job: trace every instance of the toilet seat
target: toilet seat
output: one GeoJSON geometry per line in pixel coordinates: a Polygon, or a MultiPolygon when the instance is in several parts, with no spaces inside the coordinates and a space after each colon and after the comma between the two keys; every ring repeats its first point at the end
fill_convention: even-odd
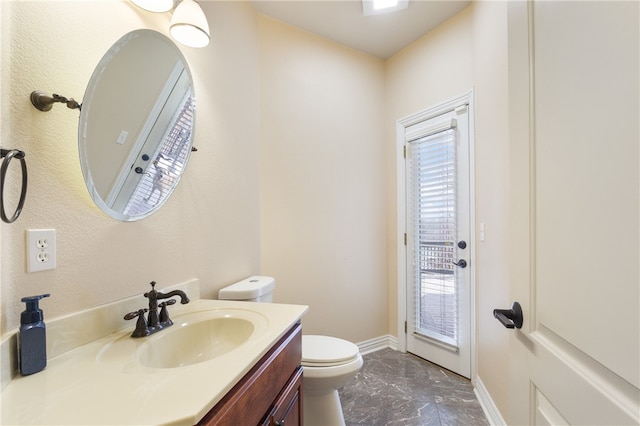
{"type": "Polygon", "coordinates": [[[309,367],[329,367],[347,364],[358,358],[359,352],[358,346],[351,342],[341,339],[329,336],[309,335],[302,335],[302,365],[309,367]]]}

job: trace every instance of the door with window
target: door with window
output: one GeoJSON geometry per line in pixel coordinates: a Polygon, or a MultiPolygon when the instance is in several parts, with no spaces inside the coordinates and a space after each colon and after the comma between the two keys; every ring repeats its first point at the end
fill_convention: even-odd
{"type": "Polygon", "coordinates": [[[639,208],[640,100],[640,7],[638,2],[535,2],[509,2],[509,23],[510,207],[510,228],[511,302],[519,302],[523,312],[522,328],[504,329],[511,336],[509,348],[510,378],[508,424],[640,425],[640,212],[639,208]]]}
{"type": "Polygon", "coordinates": [[[470,377],[471,361],[471,297],[472,261],[469,140],[469,107],[466,99],[434,112],[428,112],[413,123],[404,123],[405,160],[406,264],[406,331],[408,351],[466,377],[470,377]]]}

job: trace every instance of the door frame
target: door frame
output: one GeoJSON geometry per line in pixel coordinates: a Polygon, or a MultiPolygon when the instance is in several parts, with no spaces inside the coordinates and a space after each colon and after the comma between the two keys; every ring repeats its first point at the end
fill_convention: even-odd
{"type": "Polygon", "coordinates": [[[475,383],[477,361],[475,315],[475,278],[476,272],[475,257],[475,154],[474,131],[474,105],[473,88],[466,93],[439,104],[397,120],[396,125],[396,157],[397,205],[397,324],[398,350],[407,353],[407,336],[405,324],[408,320],[406,283],[407,277],[407,252],[405,243],[406,223],[406,165],[404,149],[405,145],[405,129],[413,125],[451,111],[464,104],[468,104],[469,132],[469,212],[470,216],[469,245],[469,263],[474,268],[470,276],[470,314],[470,356],[471,360],[470,373],[472,383],[475,383]]]}

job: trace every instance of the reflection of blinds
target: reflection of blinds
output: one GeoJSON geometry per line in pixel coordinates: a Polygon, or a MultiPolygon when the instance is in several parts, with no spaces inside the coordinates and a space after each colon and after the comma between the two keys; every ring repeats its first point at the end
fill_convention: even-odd
{"type": "Polygon", "coordinates": [[[182,172],[190,151],[190,143],[193,126],[193,118],[195,103],[194,99],[189,92],[184,101],[182,107],[172,119],[173,125],[169,126],[163,140],[159,151],[153,162],[153,166],[148,168],[146,173],[141,180],[126,208],[124,214],[132,216],[146,214],[155,206],[162,203],[172,191],[182,172]]]}
{"type": "Polygon", "coordinates": [[[434,338],[450,345],[457,346],[457,300],[455,274],[455,267],[452,263],[455,259],[456,225],[456,148],[455,131],[452,127],[456,122],[436,129],[437,133],[423,131],[416,139],[409,142],[408,147],[407,165],[409,170],[408,195],[409,199],[410,237],[414,259],[415,305],[415,330],[418,335],[434,338]]]}
{"type": "MultiPolygon", "coordinates": [[[[193,97],[189,96],[184,104],[182,111],[176,117],[174,126],[170,127],[160,151],[166,158],[172,159],[171,167],[175,169],[185,164],[188,154],[188,145],[193,125],[193,120],[194,102],[193,97]]],[[[181,170],[174,170],[181,173],[181,170]]]]}

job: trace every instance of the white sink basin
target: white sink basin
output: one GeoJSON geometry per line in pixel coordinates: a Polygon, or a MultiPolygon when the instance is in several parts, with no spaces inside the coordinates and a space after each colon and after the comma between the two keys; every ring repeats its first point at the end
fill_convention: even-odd
{"type": "Polygon", "coordinates": [[[244,318],[226,316],[222,317],[176,323],[169,328],[161,331],[138,348],[137,358],[142,365],[153,368],[174,368],[198,363],[212,359],[236,349],[248,340],[253,333],[255,328],[252,322],[244,318]]]}
{"type": "Polygon", "coordinates": [[[269,322],[262,314],[250,310],[236,309],[215,309],[188,313],[172,318],[174,324],[150,336],[141,338],[131,338],[129,334],[122,336],[106,345],[98,355],[98,364],[109,365],[122,365],[126,371],[140,371],[139,368],[168,369],[188,366],[217,359],[236,350],[265,332],[269,322]]]}

